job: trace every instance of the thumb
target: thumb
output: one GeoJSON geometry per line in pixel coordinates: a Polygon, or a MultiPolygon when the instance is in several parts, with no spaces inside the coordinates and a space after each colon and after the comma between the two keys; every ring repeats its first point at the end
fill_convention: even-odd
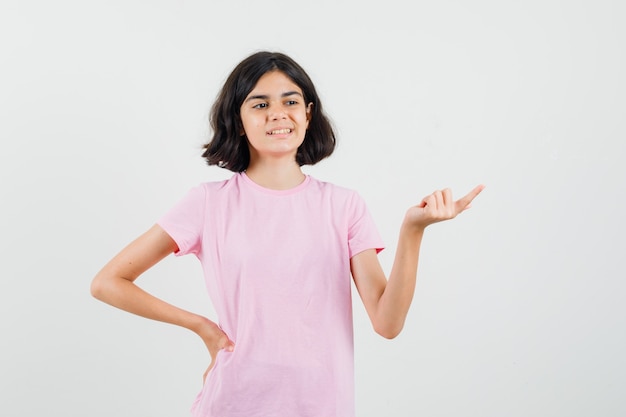
{"type": "Polygon", "coordinates": [[[233,351],[235,346],[233,340],[232,342],[229,338],[228,340],[225,345],[224,345],[222,349],[226,351],[231,352],[233,351]]]}

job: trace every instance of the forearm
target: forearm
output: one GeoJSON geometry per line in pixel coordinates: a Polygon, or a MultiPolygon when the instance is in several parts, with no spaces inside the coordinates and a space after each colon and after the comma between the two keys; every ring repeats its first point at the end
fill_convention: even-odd
{"type": "Polygon", "coordinates": [[[186,328],[197,333],[209,320],[203,317],[172,305],[146,292],[130,280],[113,274],[105,269],[94,278],[91,289],[92,295],[99,300],[125,311],[150,319],[172,324],[186,328]]]}
{"type": "Polygon", "coordinates": [[[402,329],[414,295],[419,257],[419,253],[424,230],[423,228],[412,226],[404,222],[400,230],[394,262],[385,288],[378,302],[376,313],[377,331],[385,337],[392,338],[398,335],[402,329]]]}

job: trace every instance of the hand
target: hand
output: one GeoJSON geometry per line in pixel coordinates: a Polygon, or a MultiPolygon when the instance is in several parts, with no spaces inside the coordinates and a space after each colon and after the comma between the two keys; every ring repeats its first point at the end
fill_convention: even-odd
{"type": "Polygon", "coordinates": [[[198,332],[199,335],[203,340],[211,356],[211,361],[209,366],[203,374],[203,384],[208,374],[215,364],[216,356],[220,350],[225,350],[231,353],[234,349],[234,342],[232,342],[226,333],[216,324],[207,319],[206,322],[198,332]]]}
{"type": "Polygon", "coordinates": [[[470,209],[472,200],[486,187],[483,185],[479,185],[466,195],[457,201],[453,201],[451,189],[447,188],[442,190],[438,190],[424,198],[418,205],[412,207],[407,211],[406,220],[409,224],[422,228],[422,229],[431,224],[442,221],[452,219],[465,210],[470,209]]]}

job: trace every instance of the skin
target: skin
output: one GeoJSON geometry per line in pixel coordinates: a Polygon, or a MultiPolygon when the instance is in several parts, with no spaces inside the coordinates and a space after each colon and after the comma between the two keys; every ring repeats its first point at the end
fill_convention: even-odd
{"type": "MultiPolygon", "coordinates": [[[[470,207],[472,201],[485,187],[480,184],[463,197],[455,201],[450,189],[437,190],[406,211],[400,230],[394,263],[388,279],[383,271],[374,249],[364,251],[354,256],[350,262],[353,279],[375,331],[385,338],[395,338],[403,328],[414,293],[420,248],[426,226],[451,219],[470,207]]],[[[304,180],[305,176],[295,159],[296,151],[304,139],[310,119],[312,103],[305,103],[300,88],[281,72],[273,71],[262,76],[241,107],[242,135],[246,135],[250,150],[250,164],[246,172],[249,178],[264,187],[279,190],[293,188],[304,180]]],[[[92,280],[91,291],[93,296],[104,302],[134,314],[187,328],[199,336],[209,351],[211,362],[204,375],[204,379],[213,366],[218,351],[222,349],[232,351],[236,346],[217,324],[207,318],[172,305],[146,292],[136,285],[135,281],[141,274],[178,249],[172,238],[159,225],[154,225],[126,247],[105,265],[92,280]]]]}

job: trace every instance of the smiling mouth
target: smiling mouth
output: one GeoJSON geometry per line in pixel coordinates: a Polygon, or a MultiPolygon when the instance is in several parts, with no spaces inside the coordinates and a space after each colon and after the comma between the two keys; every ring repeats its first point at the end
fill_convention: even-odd
{"type": "Polygon", "coordinates": [[[292,132],[292,129],[279,129],[277,130],[273,130],[266,133],[269,135],[276,135],[287,134],[292,132]]]}

